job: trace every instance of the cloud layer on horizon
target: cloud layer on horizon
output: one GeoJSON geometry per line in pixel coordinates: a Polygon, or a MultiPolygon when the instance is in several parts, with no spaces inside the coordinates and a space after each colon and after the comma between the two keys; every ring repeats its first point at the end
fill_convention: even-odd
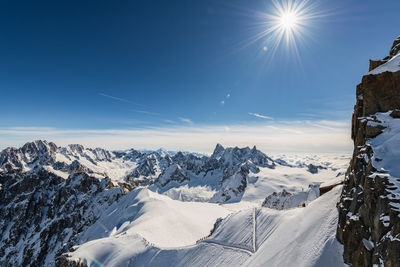
{"type": "Polygon", "coordinates": [[[76,143],[89,147],[102,147],[108,149],[126,149],[130,148],[141,149],[153,149],[164,148],[170,150],[180,150],[207,153],[211,153],[217,142],[225,146],[256,146],[266,153],[270,152],[327,153],[350,153],[353,147],[350,137],[350,128],[347,121],[322,121],[291,121],[271,122],[267,124],[241,125],[223,125],[219,126],[205,125],[170,126],[135,129],[64,129],[40,127],[16,127],[0,128],[0,148],[11,146],[19,147],[26,142],[38,139],[43,139],[55,142],[59,146],[76,143]]]}

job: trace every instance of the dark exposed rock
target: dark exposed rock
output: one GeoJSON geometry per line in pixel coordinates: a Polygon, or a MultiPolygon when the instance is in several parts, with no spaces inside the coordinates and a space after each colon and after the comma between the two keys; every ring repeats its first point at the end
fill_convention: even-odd
{"type": "MultiPolygon", "coordinates": [[[[400,71],[394,72],[385,71],[377,74],[368,74],[363,77],[361,83],[357,87],[357,100],[354,110],[352,121],[352,138],[354,142],[354,152],[346,177],[340,201],[338,205],[339,217],[337,232],[337,238],[344,246],[344,258],[345,262],[354,266],[371,266],[375,264],[381,266],[400,266],[400,210],[394,207],[395,203],[400,203],[400,199],[394,198],[393,190],[398,190],[390,180],[385,170],[377,170],[374,166],[374,162],[380,162],[383,158],[375,158],[375,152],[368,140],[376,137],[384,131],[386,126],[373,114],[395,110],[390,114],[394,118],[399,118],[400,98],[400,71]]],[[[386,62],[400,51],[400,37],[394,43],[388,57],[381,61],[371,61],[370,70],[371,70],[386,62]]]]}
{"type": "Polygon", "coordinates": [[[369,71],[370,71],[380,66],[381,65],[386,63],[388,61],[386,60],[370,60],[369,71]]]}
{"type": "Polygon", "coordinates": [[[189,180],[188,176],[187,175],[181,167],[177,164],[173,165],[171,165],[166,171],[159,179],[161,186],[165,186],[170,183],[174,182],[179,184],[189,180]]]}
{"type": "Polygon", "coordinates": [[[105,190],[108,179],[100,180],[84,174],[71,175],[67,180],[41,169],[37,172],[23,173],[16,171],[0,174],[0,229],[2,246],[0,248],[0,266],[54,266],[56,257],[67,251],[72,244],[74,236],[95,221],[102,206],[108,206],[122,194],[122,189],[116,188],[111,191],[105,190]]]}
{"type": "Polygon", "coordinates": [[[385,128],[384,126],[377,124],[379,125],[369,125],[368,122],[365,126],[365,138],[368,139],[373,138],[377,136],[382,133],[382,132],[385,128]]]}
{"type": "Polygon", "coordinates": [[[393,43],[392,48],[391,48],[389,57],[392,57],[398,54],[400,50],[400,35],[393,43]]]}
{"type": "Polygon", "coordinates": [[[61,267],[87,267],[89,266],[85,263],[79,260],[68,259],[66,255],[61,255],[58,261],[58,266],[61,267]]]}
{"type": "Polygon", "coordinates": [[[392,118],[400,118],[400,110],[396,109],[397,110],[393,110],[390,115],[392,118]]]}

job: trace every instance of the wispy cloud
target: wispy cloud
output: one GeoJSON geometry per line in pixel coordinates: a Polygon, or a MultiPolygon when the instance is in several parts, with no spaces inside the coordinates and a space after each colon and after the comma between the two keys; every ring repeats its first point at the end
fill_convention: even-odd
{"type": "Polygon", "coordinates": [[[259,123],[251,125],[222,125],[218,126],[208,125],[171,125],[151,128],[129,129],[66,129],[43,127],[18,127],[0,128],[0,147],[4,148],[8,146],[22,146],[25,142],[37,139],[46,139],[62,146],[72,143],[78,143],[90,147],[103,147],[109,149],[123,149],[127,148],[146,149],[157,149],[161,147],[171,150],[195,151],[205,153],[211,153],[216,143],[220,143],[226,146],[251,146],[255,145],[264,152],[287,152],[334,153],[351,152],[353,146],[350,136],[350,127],[348,121],[287,121],[281,122],[271,121],[267,124],[259,123]]]}
{"type": "Polygon", "coordinates": [[[179,117],[179,120],[186,123],[191,124],[193,124],[193,121],[191,119],[182,117],[179,117]]]}
{"type": "Polygon", "coordinates": [[[248,113],[249,115],[260,118],[265,119],[272,120],[273,118],[269,116],[264,115],[256,113],[250,113],[252,112],[248,113]]]}
{"type": "Polygon", "coordinates": [[[160,113],[147,111],[145,110],[136,110],[132,109],[131,111],[143,114],[156,116],[161,115],[160,113]]]}
{"type": "Polygon", "coordinates": [[[136,103],[132,101],[118,97],[109,95],[108,94],[100,93],[99,94],[99,95],[113,100],[117,100],[118,101],[132,104],[143,107],[147,107],[146,106],[142,104],[136,103]]]}

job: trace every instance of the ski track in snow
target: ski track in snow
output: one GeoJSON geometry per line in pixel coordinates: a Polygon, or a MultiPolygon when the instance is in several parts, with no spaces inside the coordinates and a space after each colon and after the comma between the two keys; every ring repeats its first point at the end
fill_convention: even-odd
{"type": "Polygon", "coordinates": [[[252,235],[253,239],[253,252],[256,252],[256,208],[254,208],[253,211],[252,216],[253,214],[253,222],[252,220],[253,226],[253,231],[252,235]]]}
{"type": "Polygon", "coordinates": [[[235,249],[239,249],[239,250],[247,252],[250,256],[251,255],[255,252],[251,250],[244,246],[229,244],[221,242],[214,240],[203,240],[202,242],[206,243],[210,243],[218,245],[229,248],[235,249]]]}
{"type": "Polygon", "coordinates": [[[250,249],[247,247],[238,245],[230,244],[222,242],[215,240],[208,240],[206,239],[201,242],[210,243],[211,243],[219,245],[226,247],[243,250],[251,254],[255,253],[257,249],[256,242],[256,218],[257,210],[258,209],[254,208],[252,210],[252,249],[250,249]]]}

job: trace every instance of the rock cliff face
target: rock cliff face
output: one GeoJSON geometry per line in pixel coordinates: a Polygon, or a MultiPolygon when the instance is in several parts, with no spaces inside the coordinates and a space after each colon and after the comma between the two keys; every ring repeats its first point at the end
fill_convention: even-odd
{"type": "Polygon", "coordinates": [[[388,57],[381,60],[370,60],[370,71],[362,78],[362,82],[357,87],[357,100],[354,110],[352,121],[352,138],[354,142],[354,148],[353,157],[347,172],[341,199],[338,204],[339,214],[339,221],[337,231],[337,238],[344,246],[344,262],[357,266],[371,266],[375,264],[389,266],[400,266],[400,52],[400,36],[394,43],[388,57]]]}

